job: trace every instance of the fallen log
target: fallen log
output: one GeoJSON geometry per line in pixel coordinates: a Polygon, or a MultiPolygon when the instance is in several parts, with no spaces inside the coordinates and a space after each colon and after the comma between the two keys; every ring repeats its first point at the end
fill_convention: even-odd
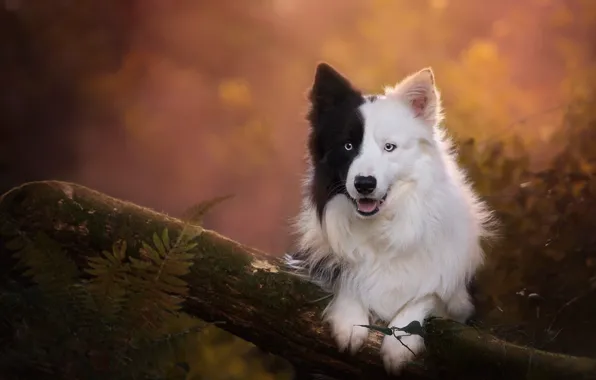
{"type": "MultiPolygon", "coordinates": [[[[327,301],[323,292],[315,286],[286,273],[277,259],[228,239],[212,231],[193,226],[197,233],[194,264],[184,279],[189,285],[189,295],[183,306],[184,312],[208,322],[218,321],[221,328],[291,362],[301,373],[322,374],[340,379],[362,378],[371,379],[387,379],[378,352],[381,336],[373,334],[362,351],[355,356],[339,353],[329,334],[328,327],[321,322],[320,313],[327,301]]],[[[125,239],[130,246],[139,245],[140,240],[149,240],[152,234],[165,228],[179,232],[188,225],[178,219],[109,196],[77,184],[55,181],[27,183],[4,194],[0,200],[0,226],[3,234],[18,232],[32,236],[37,232],[44,232],[68,251],[78,265],[83,266],[89,256],[110,248],[115,239],[125,239]]],[[[406,379],[466,378],[541,379],[596,379],[596,360],[551,353],[511,344],[472,327],[441,319],[431,319],[425,325],[425,337],[429,354],[425,362],[417,362],[407,368],[402,377],[406,379]]],[[[0,287],[4,278],[17,278],[21,275],[13,270],[14,259],[7,251],[4,240],[0,246],[0,287]]]]}

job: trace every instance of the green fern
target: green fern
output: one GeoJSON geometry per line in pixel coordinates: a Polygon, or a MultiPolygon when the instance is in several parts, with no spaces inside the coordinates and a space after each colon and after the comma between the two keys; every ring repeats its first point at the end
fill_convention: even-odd
{"type": "Polygon", "coordinates": [[[175,357],[184,338],[201,327],[196,324],[185,329],[172,330],[171,326],[178,326],[180,304],[188,292],[188,285],[181,277],[188,274],[193,263],[194,236],[191,232],[179,234],[175,242],[171,241],[168,229],[163,229],[160,234],[154,233],[150,242],[142,242],[138,258],[127,255],[128,245],[126,241],[116,241],[110,251],[104,249],[99,256],[88,258],[84,278],[76,265],[60,246],[44,234],[38,232],[33,239],[22,236],[13,237],[5,246],[14,251],[23,274],[37,285],[28,288],[13,282],[13,288],[5,288],[0,299],[0,320],[3,331],[14,331],[21,335],[0,350],[0,368],[29,368],[63,377],[65,364],[70,371],[86,378],[128,379],[133,378],[162,378],[166,372],[184,378],[183,366],[176,365],[175,357]]]}
{"type": "Polygon", "coordinates": [[[180,312],[181,304],[188,295],[188,285],[182,278],[190,272],[193,262],[196,236],[202,232],[196,226],[211,208],[232,196],[224,196],[196,205],[186,212],[184,218],[187,222],[177,236],[171,237],[167,228],[153,234],[150,241],[115,241],[110,249],[101,251],[98,255],[90,255],[81,269],[62,246],[41,232],[31,235],[2,228],[1,232],[6,248],[12,251],[24,276],[32,281],[32,286],[10,280],[4,284],[0,296],[0,337],[9,337],[0,341],[0,373],[36,378],[135,379],[186,379],[190,368],[185,347],[196,345],[196,333],[207,324],[180,312]],[[133,247],[140,247],[135,253],[133,247]]]}
{"type": "Polygon", "coordinates": [[[70,326],[75,323],[84,326],[90,325],[95,317],[93,311],[78,307],[79,304],[88,302],[89,294],[80,284],[81,273],[75,263],[65,252],[60,245],[43,232],[37,232],[32,239],[21,234],[10,242],[9,247],[22,247],[13,256],[18,260],[17,267],[23,269],[23,275],[29,278],[52,300],[52,304],[45,307],[42,312],[46,319],[55,319],[56,326],[67,326],[62,330],[71,331],[70,326]]]}
{"type": "Polygon", "coordinates": [[[211,199],[211,200],[204,201],[192,206],[185,211],[182,216],[181,219],[189,223],[200,225],[202,225],[204,216],[215,206],[231,198],[235,195],[230,194],[211,199]]]}
{"type": "Polygon", "coordinates": [[[45,233],[37,232],[32,240],[24,236],[17,236],[7,244],[7,248],[21,247],[14,256],[18,261],[17,265],[24,269],[24,275],[30,278],[41,287],[51,293],[64,295],[69,292],[72,284],[80,277],[80,273],[74,261],[67,256],[61,248],[60,245],[51,239],[45,233]]]}
{"type": "Polygon", "coordinates": [[[91,280],[87,282],[87,288],[92,297],[93,303],[87,306],[95,309],[102,315],[107,318],[112,318],[119,312],[125,299],[126,293],[126,284],[129,280],[130,272],[130,266],[125,262],[126,256],[127,245],[126,241],[118,241],[113,244],[111,252],[106,250],[102,251],[102,256],[88,258],[88,263],[89,267],[85,269],[86,274],[93,276],[91,280]]]}
{"type": "Polygon", "coordinates": [[[189,273],[194,255],[190,251],[196,247],[196,243],[188,242],[171,245],[167,229],[165,229],[160,236],[154,233],[152,237],[153,245],[143,241],[139,259],[130,257],[130,274],[128,285],[129,296],[127,306],[124,311],[124,320],[129,321],[135,326],[139,326],[155,328],[172,314],[177,312],[188,291],[186,282],[179,277],[189,273]]]}

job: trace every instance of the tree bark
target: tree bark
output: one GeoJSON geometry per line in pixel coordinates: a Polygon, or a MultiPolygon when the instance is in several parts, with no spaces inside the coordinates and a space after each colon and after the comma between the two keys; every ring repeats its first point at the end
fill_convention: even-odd
{"type": "MultiPolygon", "coordinates": [[[[359,378],[372,379],[387,379],[378,351],[382,337],[373,333],[363,350],[355,356],[339,353],[320,314],[328,299],[323,299],[326,295],[315,286],[286,273],[277,259],[228,239],[212,231],[193,226],[198,234],[195,262],[185,280],[189,285],[189,296],[184,305],[185,312],[208,322],[218,321],[221,328],[291,362],[302,373],[316,373],[343,379],[359,378]]],[[[0,200],[0,226],[3,236],[16,232],[33,235],[36,231],[42,231],[61,244],[79,266],[85,265],[87,257],[109,249],[115,240],[124,238],[132,249],[138,248],[141,240],[150,241],[153,233],[162,231],[166,226],[173,233],[180,232],[185,225],[182,221],[75,184],[56,181],[26,183],[4,194],[0,200]]],[[[473,327],[461,325],[449,320],[435,319],[426,323],[427,358],[406,368],[403,379],[467,378],[540,379],[596,379],[596,360],[550,353],[505,342],[473,327]]],[[[0,287],[5,278],[21,278],[13,269],[14,261],[2,241],[0,261],[0,287]]]]}

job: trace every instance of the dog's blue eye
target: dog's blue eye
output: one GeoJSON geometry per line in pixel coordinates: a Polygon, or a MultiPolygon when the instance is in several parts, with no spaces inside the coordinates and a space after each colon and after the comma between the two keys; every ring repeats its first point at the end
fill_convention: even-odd
{"type": "Polygon", "coordinates": [[[348,151],[352,150],[353,148],[352,144],[350,143],[346,143],[344,146],[344,148],[348,151]]]}
{"type": "Polygon", "coordinates": [[[386,143],[384,147],[385,151],[390,152],[396,149],[397,146],[394,144],[390,143],[386,143]]]}

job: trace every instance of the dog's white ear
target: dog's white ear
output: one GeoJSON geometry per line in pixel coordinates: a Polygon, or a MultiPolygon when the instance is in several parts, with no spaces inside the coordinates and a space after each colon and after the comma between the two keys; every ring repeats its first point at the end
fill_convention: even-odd
{"type": "Polygon", "coordinates": [[[414,113],[415,117],[422,119],[426,124],[432,127],[437,124],[440,120],[442,113],[440,95],[435,85],[434,73],[431,68],[425,68],[405,78],[393,88],[388,91],[387,96],[395,97],[409,105],[414,113]]]}

